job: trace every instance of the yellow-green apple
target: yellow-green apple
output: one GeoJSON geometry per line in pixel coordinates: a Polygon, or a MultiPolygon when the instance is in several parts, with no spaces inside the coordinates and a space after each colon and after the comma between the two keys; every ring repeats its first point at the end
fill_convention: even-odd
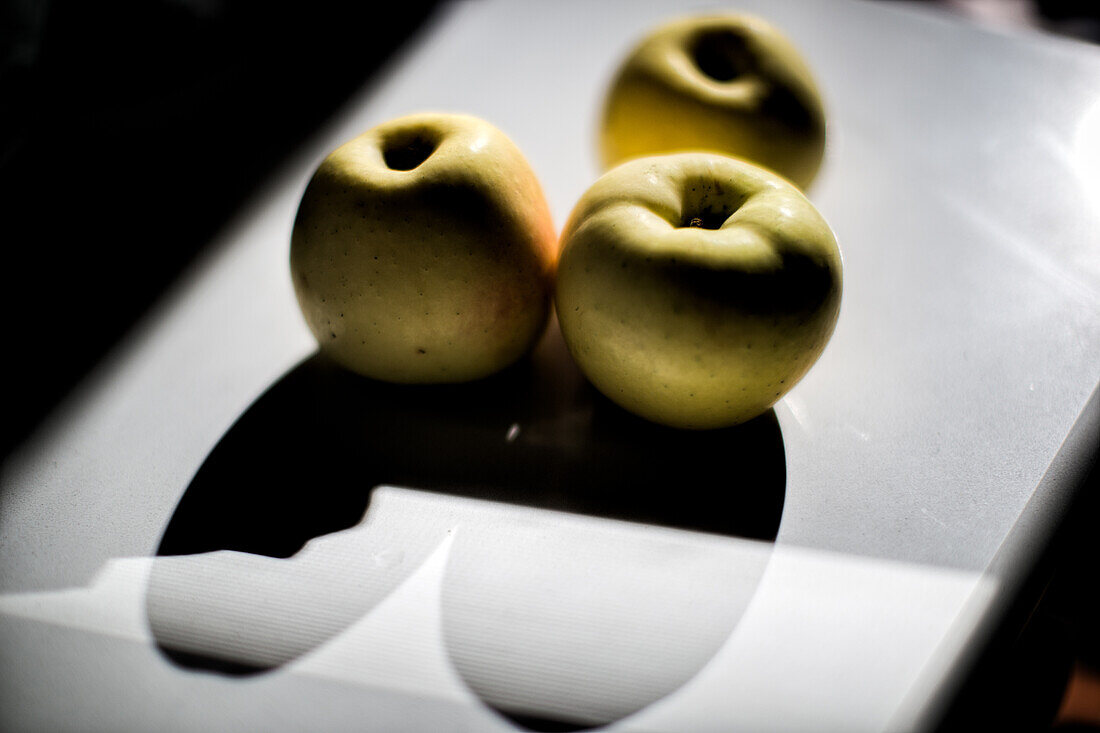
{"type": "Polygon", "coordinates": [[[535,344],[548,321],[556,256],[556,235],[539,181],[517,146],[498,129],[475,116],[425,112],[396,119],[373,128],[336,149],[319,165],[303,196],[292,231],[290,261],[293,284],[305,319],[324,352],[351,370],[376,379],[401,383],[458,382],[482,378],[516,361],[535,344]]]}
{"type": "Polygon", "coordinates": [[[823,157],[826,125],[822,102],[810,70],[792,43],[768,22],[751,15],[727,14],[680,18],[660,26],[637,45],[618,70],[606,98],[600,129],[600,151],[606,168],[633,157],[688,150],[708,150],[743,158],[777,172],[805,189],[817,174],[823,157]]]}
{"type": "Polygon", "coordinates": [[[601,392],[627,410],[655,422],[682,428],[715,428],[743,422],[767,410],[806,373],[824,349],[834,329],[840,305],[842,275],[841,254],[829,225],[800,191],[780,176],[741,160],[709,153],[682,153],[631,160],[606,173],[579,199],[563,232],[556,289],[556,307],[564,341],[582,371],[601,392]]]}

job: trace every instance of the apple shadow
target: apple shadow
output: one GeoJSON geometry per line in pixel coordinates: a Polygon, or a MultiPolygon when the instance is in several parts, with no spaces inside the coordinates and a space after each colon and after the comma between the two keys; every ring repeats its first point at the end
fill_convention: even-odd
{"type": "MultiPolygon", "coordinates": [[[[773,410],[745,424],[724,430],[686,431],[654,425],[623,411],[592,388],[572,363],[554,323],[533,356],[492,377],[463,385],[404,386],[382,383],[351,374],[318,353],[305,360],[265,392],[226,433],[196,473],[167,525],[157,554],[164,557],[228,551],[291,560],[311,540],[354,527],[368,514],[375,486],[390,485],[453,496],[729,537],[773,542],[779,529],[785,494],[785,454],[778,422],[773,410]]],[[[153,622],[154,636],[162,653],[178,666],[227,674],[255,674],[279,665],[239,663],[189,651],[163,636],[153,622]]],[[[591,726],[497,710],[528,729],[575,730],[591,726]]]]}

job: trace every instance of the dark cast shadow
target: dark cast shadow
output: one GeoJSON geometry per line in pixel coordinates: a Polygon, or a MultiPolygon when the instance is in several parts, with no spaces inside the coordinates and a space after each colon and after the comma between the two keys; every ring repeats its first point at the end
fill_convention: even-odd
{"type": "MultiPolygon", "coordinates": [[[[232,550],[277,558],[290,558],[311,539],[355,526],[364,518],[374,486],[392,485],[479,499],[728,536],[775,541],[784,504],[785,454],[778,421],[772,410],[745,424],[722,430],[688,431],[658,426],[627,413],[599,394],[578,372],[553,325],[534,355],[490,378],[461,385],[407,386],[378,382],[349,373],[318,353],[307,359],[279,380],[240,417],[199,468],[167,525],[157,554],[165,556],[232,550]]],[[[233,674],[259,671],[160,647],[178,665],[233,674]]],[[[529,728],[553,729],[555,721],[517,720],[529,728]]]]}

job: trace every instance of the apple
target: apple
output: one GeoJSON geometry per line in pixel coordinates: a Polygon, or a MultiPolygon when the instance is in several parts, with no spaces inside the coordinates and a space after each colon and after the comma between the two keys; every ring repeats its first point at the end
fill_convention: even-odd
{"type": "Polygon", "coordinates": [[[809,68],[791,42],[769,23],[752,15],[728,14],[680,18],[658,27],[637,45],[620,67],[607,94],[600,127],[599,146],[605,169],[630,158],[678,151],[707,150],[742,158],[776,171],[804,189],[813,181],[823,159],[826,125],[821,99],[809,68]]]}
{"type": "Polygon", "coordinates": [[[604,174],[578,201],[563,232],[556,288],[556,307],[562,335],[577,364],[599,391],[624,408],[651,421],[679,428],[717,428],[744,422],[766,411],[806,373],[826,346],[838,318],[842,281],[841,255],[830,227],[806,197],[785,179],[745,161],[709,153],[682,153],[631,160],[604,174]]]}
{"type": "Polygon", "coordinates": [[[514,362],[531,349],[545,328],[550,310],[556,257],[556,234],[540,184],[518,147],[493,125],[470,115],[423,113],[398,118],[372,128],[329,154],[317,169],[303,194],[291,235],[290,263],[293,285],[305,320],[324,351],[345,368],[375,379],[403,383],[461,382],[485,377],[514,362]]]}

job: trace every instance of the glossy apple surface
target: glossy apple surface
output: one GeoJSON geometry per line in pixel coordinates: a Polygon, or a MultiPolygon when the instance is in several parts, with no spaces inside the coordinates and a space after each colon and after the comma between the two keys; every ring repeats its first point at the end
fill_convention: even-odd
{"type": "Polygon", "coordinates": [[[725,156],[691,152],[632,160],[603,175],[579,200],[563,232],[556,291],[556,307],[564,339],[580,369],[603,394],[626,409],[652,421],[680,428],[714,428],[741,423],[766,411],[804,375],[825,348],[838,318],[842,279],[841,255],[832,231],[815,207],[790,183],[762,168],[725,156]]]}
{"type": "Polygon", "coordinates": [[[824,152],[826,125],[821,98],[809,68],[795,47],[775,27],[754,15],[728,14],[681,18],[662,25],[641,41],[619,68],[607,94],[600,129],[599,149],[606,169],[630,158],[677,151],[706,150],[743,158],[781,174],[803,189],[816,177],[824,152]]]}
{"type": "Polygon", "coordinates": [[[545,328],[549,312],[556,255],[556,235],[540,184],[519,149],[496,127],[473,116],[428,113],[403,117],[380,125],[339,147],[321,163],[304,193],[293,228],[290,257],[293,284],[306,321],[324,351],[342,365],[368,377],[401,383],[460,382],[487,376],[517,360],[533,346],[545,328]]]}

